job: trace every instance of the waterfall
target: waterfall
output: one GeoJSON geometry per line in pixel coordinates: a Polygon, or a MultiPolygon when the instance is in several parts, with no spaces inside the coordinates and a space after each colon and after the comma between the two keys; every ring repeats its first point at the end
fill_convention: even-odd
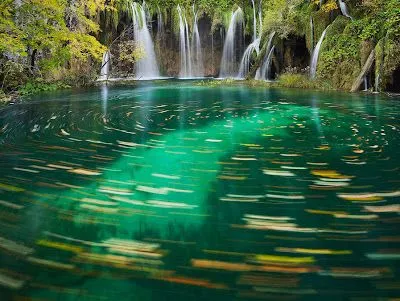
{"type": "Polygon", "coordinates": [[[275,45],[274,47],[273,45],[268,55],[266,62],[266,66],[265,79],[268,80],[271,78],[271,68],[270,68],[271,66],[272,56],[275,49],[275,45]]]}
{"type": "Polygon", "coordinates": [[[343,0],[339,0],[339,3],[340,9],[343,15],[351,19],[351,20],[353,19],[350,15],[348,11],[347,5],[346,4],[343,0]]]}
{"type": "Polygon", "coordinates": [[[236,62],[237,50],[235,46],[235,38],[236,30],[238,26],[243,25],[243,10],[239,7],[232,15],[226,36],[224,44],[222,57],[221,62],[221,67],[219,76],[223,78],[230,77],[235,77],[237,74],[237,66],[236,62]]]}
{"type": "Polygon", "coordinates": [[[192,44],[192,52],[194,56],[193,61],[193,75],[196,77],[203,77],[204,75],[203,55],[202,52],[201,43],[198,26],[198,18],[197,11],[196,13],[193,5],[194,21],[193,29],[192,44]]]}
{"type": "MultiPolygon", "coordinates": [[[[185,15],[184,19],[185,25],[185,29],[184,29],[186,44],[185,42],[186,47],[187,65],[187,69],[183,71],[186,73],[182,76],[184,77],[191,77],[192,75],[192,68],[191,49],[189,35],[189,29],[187,21],[185,15]]],[[[182,74],[182,68],[181,70],[181,76],[182,74]]]]}
{"type": "Polygon", "coordinates": [[[193,6],[194,21],[193,28],[192,38],[190,41],[189,29],[186,17],[180,6],[178,4],[177,9],[179,16],[180,40],[180,55],[181,61],[180,74],[180,78],[204,77],[203,53],[202,53],[201,42],[198,27],[198,16],[193,6]]]}
{"type": "Polygon", "coordinates": [[[184,22],[181,9],[179,5],[178,4],[177,11],[178,9],[179,18],[180,38],[180,62],[181,60],[180,67],[180,77],[186,77],[188,72],[188,63],[187,48],[186,44],[187,42],[185,32],[186,28],[184,22]]]}
{"type": "Polygon", "coordinates": [[[260,0],[259,5],[259,36],[261,39],[262,33],[262,0],[260,0]]]}
{"type": "Polygon", "coordinates": [[[239,78],[245,78],[250,68],[250,62],[253,52],[255,51],[258,56],[259,52],[260,38],[258,38],[250,44],[245,51],[240,64],[239,72],[237,76],[239,78]]]}
{"type": "Polygon", "coordinates": [[[364,82],[364,91],[368,91],[368,81],[367,76],[364,76],[364,80],[363,78],[364,82]]]}
{"type": "Polygon", "coordinates": [[[310,74],[311,78],[315,78],[317,69],[317,66],[320,49],[324,38],[326,34],[327,28],[323,31],[323,32],[313,52],[312,57],[310,69],[310,74]]]}
{"type": "Polygon", "coordinates": [[[148,11],[146,12],[147,6],[144,1],[142,6],[134,1],[131,5],[132,16],[134,28],[134,35],[137,46],[142,48],[144,53],[144,57],[138,60],[135,65],[135,77],[138,79],[152,79],[160,77],[159,69],[157,64],[153,41],[147,24],[149,15],[148,11]]]}
{"type": "Polygon", "coordinates": [[[310,37],[311,47],[311,51],[313,51],[314,47],[314,28],[313,19],[311,15],[310,18],[310,37]]]}
{"type": "Polygon", "coordinates": [[[272,47],[271,48],[273,39],[276,33],[275,31],[270,34],[266,50],[263,64],[259,68],[256,73],[256,77],[255,78],[259,80],[265,80],[269,79],[269,77],[271,62],[274,47],[272,47]]]}
{"type": "Polygon", "coordinates": [[[101,68],[100,76],[98,80],[100,81],[104,81],[108,80],[109,76],[110,63],[111,55],[110,57],[110,52],[107,50],[103,55],[102,63],[101,68]]]}
{"type": "Polygon", "coordinates": [[[257,22],[256,13],[256,9],[255,5],[254,0],[250,0],[252,1],[253,11],[253,40],[254,42],[257,38],[257,22]]]}
{"type": "MultiPolygon", "coordinates": [[[[248,46],[243,55],[240,65],[239,72],[237,76],[237,78],[245,78],[250,68],[250,63],[252,56],[253,52],[255,51],[258,56],[260,49],[259,49],[261,38],[261,36],[262,24],[260,23],[259,33],[260,35],[258,37],[257,32],[257,25],[256,8],[254,0],[252,0],[253,10],[253,42],[248,46]]],[[[260,15],[260,21],[261,23],[261,10],[259,11],[260,15]]]]}

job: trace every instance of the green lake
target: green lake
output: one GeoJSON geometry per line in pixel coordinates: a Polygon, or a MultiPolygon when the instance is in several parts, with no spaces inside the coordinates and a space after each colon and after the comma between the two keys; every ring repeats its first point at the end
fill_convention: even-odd
{"type": "Polygon", "coordinates": [[[400,98],[377,95],[256,88],[239,85],[228,87],[208,87],[195,81],[168,80],[120,86],[102,86],[86,90],[64,91],[38,96],[29,101],[0,109],[0,300],[141,300],[397,300],[400,296],[400,134],[400,98]]]}

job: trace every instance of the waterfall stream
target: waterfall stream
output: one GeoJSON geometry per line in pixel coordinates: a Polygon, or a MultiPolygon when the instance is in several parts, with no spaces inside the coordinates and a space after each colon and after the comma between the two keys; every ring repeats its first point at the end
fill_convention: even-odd
{"type": "Polygon", "coordinates": [[[348,11],[347,5],[343,0],[339,0],[339,3],[340,9],[343,15],[351,19],[353,19],[350,15],[348,11]]]}
{"type": "Polygon", "coordinates": [[[193,64],[193,76],[198,77],[203,77],[204,75],[204,70],[203,57],[201,43],[199,31],[198,26],[198,15],[193,6],[194,20],[193,31],[192,42],[193,64]]]}
{"type": "Polygon", "coordinates": [[[145,56],[138,60],[135,65],[135,79],[150,79],[159,78],[160,76],[159,70],[154,49],[154,44],[148,27],[149,13],[145,11],[147,6],[145,2],[141,5],[135,2],[131,3],[132,17],[134,28],[134,33],[135,41],[138,47],[142,48],[145,56]]]}
{"type": "Polygon", "coordinates": [[[323,32],[313,52],[312,57],[310,68],[310,76],[312,79],[316,77],[316,74],[318,61],[320,49],[327,30],[329,26],[323,31],[323,32]]]}
{"type": "Polygon", "coordinates": [[[258,55],[260,51],[261,33],[262,27],[261,18],[261,14],[260,17],[260,26],[259,31],[260,35],[258,37],[257,32],[257,25],[256,8],[254,0],[252,0],[253,12],[253,33],[254,31],[253,37],[253,41],[247,48],[244,53],[240,64],[239,71],[237,78],[241,79],[245,78],[250,69],[250,62],[252,58],[253,53],[254,51],[258,55]]]}
{"type": "Polygon", "coordinates": [[[269,79],[271,62],[273,51],[276,47],[272,47],[272,42],[276,33],[275,31],[270,34],[265,54],[264,60],[262,64],[258,70],[257,70],[255,79],[262,80],[267,80],[269,79]]]}
{"type": "Polygon", "coordinates": [[[254,0],[250,0],[252,1],[253,11],[253,43],[257,38],[257,23],[256,10],[254,0]]]}
{"type": "Polygon", "coordinates": [[[103,55],[101,69],[100,74],[99,81],[104,81],[108,80],[109,77],[110,61],[111,56],[109,51],[106,51],[103,55]]]}
{"type": "Polygon", "coordinates": [[[237,67],[236,58],[238,49],[235,44],[235,36],[237,32],[241,33],[243,24],[243,10],[239,7],[232,15],[226,36],[224,44],[223,52],[220,66],[220,72],[219,76],[222,78],[232,78],[237,76],[237,67]]]}
{"type": "Polygon", "coordinates": [[[180,78],[204,77],[204,72],[203,57],[202,52],[200,36],[198,26],[198,17],[193,6],[194,21],[193,28],[192,39],[190,40],[189,28],[186,16],[182,9],[178,4],[177,10],[179,15],[180,49],[181,66],[180,67],[180,78]]]}
{"type": "Polygon", "coordinates": [[[260,38],[258,38],[252,42],[247,48],[245,51],[240,64],[239,72],[237,76],[237,78],[241,79],[245,78],[250,68],[250,61],[254,52],[258,55],[259,53],[260,38]]]}

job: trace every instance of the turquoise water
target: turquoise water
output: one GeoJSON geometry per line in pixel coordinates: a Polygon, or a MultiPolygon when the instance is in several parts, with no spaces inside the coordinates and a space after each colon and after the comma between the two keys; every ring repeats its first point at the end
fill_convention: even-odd
{"type": "Polygon", "coordinates": [[[142,82],[135,86],[107,87],[42,95],[29,102],[0,109],[0,300],[299,300],[394,300],[400,296],[399,268],[400,252],[399,220],[400,205],[399,150],[400,144],[399,127],[400,99],[371,95],[307,92],[292,90],[248,88],[244,86],[208,88],[191,81],[142,82]]]}

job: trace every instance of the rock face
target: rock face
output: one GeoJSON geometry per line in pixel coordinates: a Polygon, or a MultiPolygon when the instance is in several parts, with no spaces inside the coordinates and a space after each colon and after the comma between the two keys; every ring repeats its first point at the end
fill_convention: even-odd
{"type": "Polygon", "coordinates": [[[391,78],[388,85],[387,86],[387,91],[391,92],[400,93],[400,66],[398,66],[394,71],[392,74],[391,78]]]}

